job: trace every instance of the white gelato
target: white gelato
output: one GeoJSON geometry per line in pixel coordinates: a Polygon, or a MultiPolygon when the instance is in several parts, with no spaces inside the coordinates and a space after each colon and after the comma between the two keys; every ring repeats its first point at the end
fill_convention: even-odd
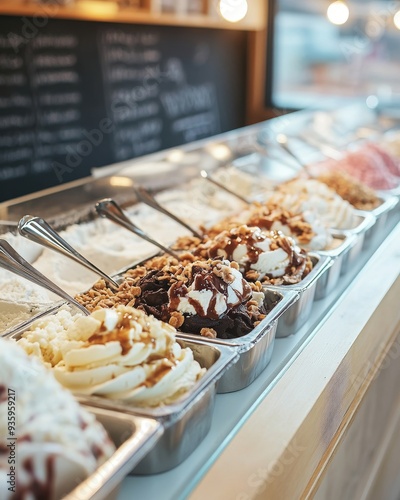
{"type": "Polygon", "coordinates": [[[281,232],[273,231],[263,231],[258,227],[250,227],[243,225],[222,232],[204,244],[199,246],[199,251],[203,256],[205,252],[210,258],[221,257],[238,263],[240,270],[244,276],[248,277],[248,271],[253,270],[257,272],[257,279],[261,279],[266,276],[273,278],[296,275],[301,279],[306,267],[307,255],[296,244],[292,238],[284,236],[281,232]]]}
{"type": "Polygon", "coordinates": [[[62,497],[112,455],[114,447],[103,428],[92,415],[78,405],[70,393],[61,387],[48,370],[38,361],[29,357],[13,342],[0,339],[0,498],[5,500],[13,498],[44,498],[53,499],[62,497]],[[15,468],[16,496],[8,489],[11,469],[13,457],[16,457],[15,468]],[[15,411],[16,421],[11,420],[15,411]]]}
{"type": "Polygon", "coordinates": [[[225,217],[231,214],[243,209],[243,203],[235,197],[223,191],[210,183],[206,180],[199,178],[192,181],[184,185],[178,189],[165,191],[157,196],[157,200],[170,211],[192,226],[197,227],[201,225],[208,227],[225,217]]]}
{"type": "Polygon", "coordinates": [[[234,192],[249,199],[263,198],[266,192],[269,192],[274,189],[275,183],[264,176],[260,175],[259,170],[251,173],[232,166],[224,168],[220,168],[213,173],[213,178],[234,192]]]}
{"type": "Polygon", "coordinates": [[[178,398],[192,387],[202,375],[204,371],[194,359],[192,351],[188,348],[184,349],[176,341],[174,328],[138,310],[124,306],[119,306],[115,309],[105,309],[97,310],[88,317],[78,316],[72,319],[66,310],[41,321],[24,334],[19,343],[28,353],[36,356],[53,368],[54,375],[64,386],[78,394],[97,395],[112,399],[119,399],[138,406],[154,406],[168,403],[178,398]]]}
{"type": "Polygon", "coordinates": [[[8,331],[14,327],[31,318],[36,314],[41,311],[43,306],[36,304],[27,304],[10,301],[0,300],[0,334],[4,333],[8,331]]]}
{"type": "MultiPolygon", "coordinates": [[[[181,289],[178,295],[178,303],[176,310],[184,314],[208,316],[211,312],[213,316],[220,317],[230,309],[235,307],[251,296],[251,290],[244,280],[242,274],[235,268],[231,266],[229,261],[222,261],[218,266],[218,273],[229,275],[225,288],[219,288],[211,285],[210,280],[208,280],[201,274],[196,274],[192,283],[188,287],[183,287],[178,281],[177,285],[181,289]]],[[[168,292],[170,302],[174,300],[177,287],[173,285],[168,292]]]]}
{"type": "Polygon", "coordinates": [[[354,227],[355,221],[355,213],[353,207],[325,184],[313,179],[297,179],[280,185],[277,191],[268,198],[268,202],[273,203],[294,213],[302,213],[305,219],[312,225],[318,219],[322,221],[326,227],[341,229],[350,229],[354,227]]]}

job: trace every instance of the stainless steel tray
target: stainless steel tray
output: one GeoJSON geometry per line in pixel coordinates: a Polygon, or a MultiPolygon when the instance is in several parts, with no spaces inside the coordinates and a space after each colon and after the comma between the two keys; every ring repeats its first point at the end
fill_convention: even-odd
{"type": "Polygon", "coordinates": [[[155,419],[163,425],[164,434],[154,447],[140,462],[134,469],[133,474],[149,474],[167,471],[181,463],[202,441],[210,428],[217,383],[224,373],[238,358],[237,351],[227,346],[212,346],[200,340],[186,340],[181,338],[177,340],[184,347],[190,347],[193,351],[195,360],[208,369],[204,375],[190,391],[179,400],[171,405],[154,408],[143,408],[135,407],[121,401],[109,400],[94,396],[76,396],[79,402],[87,405],[114,410],[122,413],[143,416],[155,419]]]}
{"type": "MultiPolygon", "coordinates": [[[[357,240],[353,248],[354,254],[357,254],[359,246],[360,250],[365,250],[368,246],[368,240],[366,240],[366,235],[373,227],[376,221],[376,216],[369,212],[364,212],[360,210],[356,210],[356,216],[357,224],[351,229],[342,229],[332,230],[333,236],[341,234],[347,234],[356,236],[357,240]]],[[[346,273],[348,268],[348,262],[342,264],[341,274],[346,273]]]]}
{"type": "Polygon", "coordinates": [[[132,469],[151,449],[161,437],[163,432],[162,425],[153,419],[124,414],[110,410],[93,407],[85,407],[89,412],[95,415],[96,419],[103,425],[117,448],[113,455],[91,475],[72,491],[62,498],[65,500],[110,500],[116,496],[120,484],[124,478],[132,469]]]}
{"type": "Polygon", "coordinates": [[[299,300],[293,303],[279,319],[276,334],[276,338],[283,338],[296,333],[306,322],[310,317],[315,296],[318,281],[328,270],[333,263],[331,257],[309,252],[314,265],[313,269],[300,283],[292,285],[270,286],[265,287],[276,291],[289,290],[296,291],[299,295],[299,300]]]}
{"type": "MultiPolygon", "coordinates": [[[[272,356],[276,330],[280,318],[293,303],[299,298],[299,294],[294,291],[279,291],[264,289],[267,301],[279,301],[268,314],[253,331],[246,335],[233,339],[205,339],[203,340],[211,345],[220,345],[227,346],[236,350],[239,355],[239,360],[227,370],[218,382],[217,393],[223,393],[232,392],[240,390],[251,384],[262,372],[266,368],[270,361],[272,356]]],[[[180,333],[176,337],[193,340],[198,339],[199,335],[180,333]]]]}
{"type": "Polygon", "coordinates": [[[335,233],[334,237],[335,239],[339,239],[343,242],[334,249],[317,251],[316,253],[322,256],[329,256],[332,260],[332,265],[319,278],[316,285],[315,300],[323,299],[331,293],[337,284],[343,267],[347,269],[349,268],[349,262],[353,262],[359,255],[361,251],[361,246],[357,244],[357,239],[356,235],[335,233]]]}
{"type": "Polygon", "coordinates": [[[364,248],[368,248],[376,238],[379,238],[384,232],[384,228],[390,211],[394,209],[399,202],[399,197],[392,195],[387,194],[382,191],[378,193],[381,203],[379,206],[367,213],[372,213],[376,219],[375,223],[372,227],[368,229],[365,235],[364,248]]]}

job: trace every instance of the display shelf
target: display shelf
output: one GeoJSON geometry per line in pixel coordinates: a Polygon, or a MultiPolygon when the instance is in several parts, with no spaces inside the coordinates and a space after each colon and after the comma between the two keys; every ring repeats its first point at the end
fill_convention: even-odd
{"type": "MultiPolygon", "coordinates": [[[[360,278],[370,273],[375,261],[381,262],[389,257],[397,263],[391,276],[385,285],[385,292],[389,290],[398,277],[400,255],[389,255],[388,250],[392,249],[394,241],[400,237],[400,224],[395,227],[399,219],[399,212],[393,212],[385,229],[386,233],[367,250],[363,251],[357,264],[346,275],[341,277],[339,285],[329,296],[322,300],[315,302],[311,318],[296,334],[286,338],[276,340],[271,363],[261,375],[246,389],[234,393],[217,395],[215,409],[210,432],[199,448],[178,467],[163,474],[148,476],[130,476],[124,481],[118,500],[127,500],[134,495],[144,500],[155,498],[162,491],[164,500],[176,500],[190,497],[199,498],[217,498],[211,494],[212,485],[217,483],[214,472],[219,455],[224,467],[228,468],[233,463],[239,464],[242,454],[251,455],[255,450],[244,445],[244,430],[260,405],[268,405],[268,398],[271,390],[279,391],[279,383],[283,382],[290,387],[290,378],[289,369],[299,358],[303,352],[307,352],[309,357],[320,358],[321,353],[314,349],[313,341],[327,322],[336,321],[338,328],[344,328],[340,311],[345,309],[350,296],[357,294],[360,278]],[[240,455],[229,451],[230,443],[234,448],[239,439],[242,447],[240,455]]],[[[273,442],[275,429],[281,426],[279,417],[276,421],[265,419],[265,433],[273,442]]],[[[293,405],[288,402],[286,411],[284,401],[280,401],[279,413],[287,413],[285,420],[289,419],[294,409],[293,405]]],[[[235,481],[230,472],[225,474],[223,482],[219,487],[223,492],[229,482],[238,483],[243,474],[235,481]]],[[[277,444],[284,449],[293,438],[288,431],[287,437],[277,444]]],[[[371,306],[371,311],[365,310],[365,321],[375,311],[371,306]]],[[[309,375],[309,367],[303,366],[304,376],[309,375]]],[[[338,351],[337,364],[341,363],[340,351],[338,351]]],[[[224,492],[223,498],[235,498],[224,492]]],[[[267,446],[268,442],[263,441],[259,446],[267,446]]],[[[354,329],[355,325],[348,324],[346,327],[354,329]]],[[[301,412],[294,420],[297,424],[300,416],[301,412]]],[[[324,373],[320,373],[321,381],[325,378],[324,373]]],[[[287,495],[280,498],[296,498],[287,495]]],[[[331,358],[336,359],[334,351],[331,358]]],[[[327,376],[325,383],[330,383],[327,376]]],[[[307,401],[307,393],[303,399],[307,401]]],[[[323,443],[328,447],[329,442],[323,443]]],[[[260,454],[260,450],[254,454],[260,454]]],[[[360,304],[361,310],[364,305],[360,304]]]]}
{"type": "Polygon", "coordinates": [[[228,22],[218,12],[218,2],[210,2],[203,0],[203,6],[196,12],[189,9],[189,2],[174,2],[177,6],[175,12],[163,11],[158,0],[146,0],[142,2],[135,2],[129,5],[129,1],[121,2],[110,0],[79,0],[68,2],[40,2],[25,0],[6,0],[0,3],[0,14],[32,17],[38,19],[38,25],[43,25],[43,18],[53,18],[124,23],[186,26],[226,29],[247,30],[251,31],[264,29],[266,24],[266,6],[263,0],[253,0],[248,3],[248,11],[244,19],[237,22],[228,22]]]}

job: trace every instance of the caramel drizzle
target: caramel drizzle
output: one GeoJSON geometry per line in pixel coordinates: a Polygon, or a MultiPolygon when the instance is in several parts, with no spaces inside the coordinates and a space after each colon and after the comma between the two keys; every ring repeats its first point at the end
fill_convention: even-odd
{"type": "Polygon", "coordinates": [[[155,385],[165,376],[172,371],[178,362],[170,357],[166,357],[161,359],[162,361],[151,376],[144,381],[141,385],[147,388],[153,387],[155,385]]]}
{"type": "MultiPolygon", "coordinates": [[[[88,340],[88,344],[105,344],[109,342],[116,341],[120,342],[122,351],[121,355],[125,355],[130,351],[133,346],[133,340],[130,333],[132,320],[134,320],[133,316],[129,313],[125,313],[114,329],[114,330],[106,334],[102,333],[108,331],[103,322],[99,330],[100,333],[93,334],[88,340]]],[[[140,341],[146,344],[155,344],[155,339],[147,332],[142,332],[140,341]]]]}

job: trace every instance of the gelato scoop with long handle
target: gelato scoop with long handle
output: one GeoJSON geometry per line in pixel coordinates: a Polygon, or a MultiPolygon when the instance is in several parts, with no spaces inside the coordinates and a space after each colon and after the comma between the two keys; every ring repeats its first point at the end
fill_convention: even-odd
{"type": "Polygon", "coordinates": [[[18,230],[21,235],[34,242],[56,251],[80,264],[101,277],[113,287],[118,288],[118,284],[109,276],[88,260],[78,252],[66,241],[42,218],[28,215],[26,215],[19,221],[18,230]]]}
{"type": "Polygon", "coordinates": [[[79,309],[85,315],[89,314],[85,307],[84,307],[72,297],[36,269],[30,264],[20,255],[13,248],[7,241],[0,239],[0,267],[12,272],[54,293],[79,309]]]}
{"type": "Polygon", "coordinates": [[[126,215],[118,204],[113,199],[107,198],[96,203],[95,209],[100,216],[106,218],[132,232],[138,236],[161,249],[163,251],[175,257],[177,256],[174,252],[149,236],[141,229],[132,222],[126,215]]]}

